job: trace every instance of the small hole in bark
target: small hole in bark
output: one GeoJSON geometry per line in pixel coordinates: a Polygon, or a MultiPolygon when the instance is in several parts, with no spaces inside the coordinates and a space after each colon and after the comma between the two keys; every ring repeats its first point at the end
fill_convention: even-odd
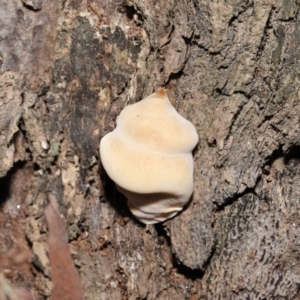
{"type": "Polygon", "coordinates": [[[0,199],[0,206],[4,204],[7,199],[8,199],[10,194],[9,189],[9,187],[10,177],[8,173],[6,176],[0,179],[0,192],[1,190],[0,199]]]}
{"type": "Polygon", "coordinates": [[[179,264],[175,261],[173,264],[175,268],[176,268],[178,273],[183,275],[187,278],[192,279],[190,280],[195,280],[202,277],[204,274],[204,272],[200,270],[194,269],[192,269],[186,266],[179,264]]]}
{"type": "Polygon", "coordinates": [[[128,17],[128,19],[132,20],[134,16],[134,15],[136,12],[134,6],[124,6],[126,5],[123,6],[124,12],[125,12],[127,17],[128,17]]]}
{"type": "Polygon", "coordinates": [[[25,165],[25,163],[23,162],[17,162],[12,168],[6,175],[6,176],[0,179],[0,206],[1,206],[8,200],[11,195],[11,187],[12,181],[14,177],[18,170],[23,168],[25,165]]]}
{"type": "Polygon", "coordinates": [[[178,71],[180,72],[175,73],[171,73],[169,77],[169,79],[166,85],[167,87],[169,83],[175,81],[176,81],[182,77],[183,74],[184,76],[184,74],[183,70],[178,71]]]}
{"type": "Polygon", "coordinates": [[[170,248],[171,244],[170,237],[168,236],[163,224],[162,223],[158,223],[153,226],[155,227],[157,234],[157,241],[159,245],[162,245],[166,243],[170,248]]]}
{"type": "Polygon", "coordinates": [[[285,155],[284,160],[285,164],[288,164],[292,159],[300,161],[300,146],[293,146],[295,147],[291,147],[287,153],[285,155]]]}
{"type": "Polygon", "coordinates": [[[142,24],[143,22],[142,16],[141,15],[136,9],[133,5],[127,5],[125,4],[121,6],[120,11],[121,13],[125,13],[128,19],[130,20],[134,20],[135,22],[138,26],[142,24]]]}

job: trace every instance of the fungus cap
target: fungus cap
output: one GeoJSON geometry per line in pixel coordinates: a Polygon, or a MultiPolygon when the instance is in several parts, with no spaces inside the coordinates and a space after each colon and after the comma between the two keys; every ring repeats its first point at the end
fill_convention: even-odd
{"type": "Polygon", "coordinates": [[[103,166],[110,178],[116,183],[116,187],[127,197],[130,210],[137,219],[146,224],[152,224],[163,221],[176,215],[190,199],[193,191],[193,162],[192,151],[198,142],[198,135],[193,125],[187,120],[179,115],[169,100],[165,89],[161,89],[139,102],[124,108],[117,119],[117,125],[115,129],[103,137],[100,143],[100,155],[103,166]]]}

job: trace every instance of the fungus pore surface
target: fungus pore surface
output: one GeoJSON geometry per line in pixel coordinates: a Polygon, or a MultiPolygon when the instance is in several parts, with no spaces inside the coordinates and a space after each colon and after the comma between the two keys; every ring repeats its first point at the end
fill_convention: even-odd
{"type": "Polygon", "coordinates": [[[128,200],[128,206],[135,217],[145,224],[153,224],[164,221],[172,217],[182,210],[184,206],[189,200],[193,192],[193,162],[192,151],[198,142],[198,135],[193,125],[179,114],[171,104],[165,89],[160,88],[154,93],[139,102],[124,108],[117,119],[117,125],[115,129],[103,137],[100,143],[100,154],[102,163],[108,175],[115,183],[118,190],[125,195],[128,200]]]}

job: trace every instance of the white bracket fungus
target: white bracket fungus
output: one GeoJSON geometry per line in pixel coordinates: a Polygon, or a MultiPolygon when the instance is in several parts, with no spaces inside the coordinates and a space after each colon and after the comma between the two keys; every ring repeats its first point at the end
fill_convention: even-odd
{"type": "Polygon", "coordinates": [[[193,162],[192,151],[198,142],[198,135],[193,125],[187,120],[178,114],[170,102],[165,89],[160,88],[154,93],[139,102],[124,108],[117,119],[117,125],[115,129],[103,137],[100,143],[100,155],[103,166],[110,178],[115,182],[117,189],[127,197],[130,210],[137,219],[146,224],[155,224],[175,216],[189,200],[193,192],[193,162]]]}

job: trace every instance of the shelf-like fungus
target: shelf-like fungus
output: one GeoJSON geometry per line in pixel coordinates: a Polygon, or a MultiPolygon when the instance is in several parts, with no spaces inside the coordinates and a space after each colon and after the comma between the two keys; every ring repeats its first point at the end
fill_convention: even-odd
{"type": "Polygon", "coordinates": [[[170,218],[177,214],[189,200],[193,192],[193,161],[192,152],[198,141],[198,135],[193,125],[187,120],[178,114],[170,102],[165,89],[161,89],[139,102],[124,108],[117,119],[117,125],[115,129],[103,137],[100,143],[100,154],[102,163],[108,175],[115,182],[117,189],[127,197],[130,210],[137,219],[146,224],[158,223],[170,218]]]}

